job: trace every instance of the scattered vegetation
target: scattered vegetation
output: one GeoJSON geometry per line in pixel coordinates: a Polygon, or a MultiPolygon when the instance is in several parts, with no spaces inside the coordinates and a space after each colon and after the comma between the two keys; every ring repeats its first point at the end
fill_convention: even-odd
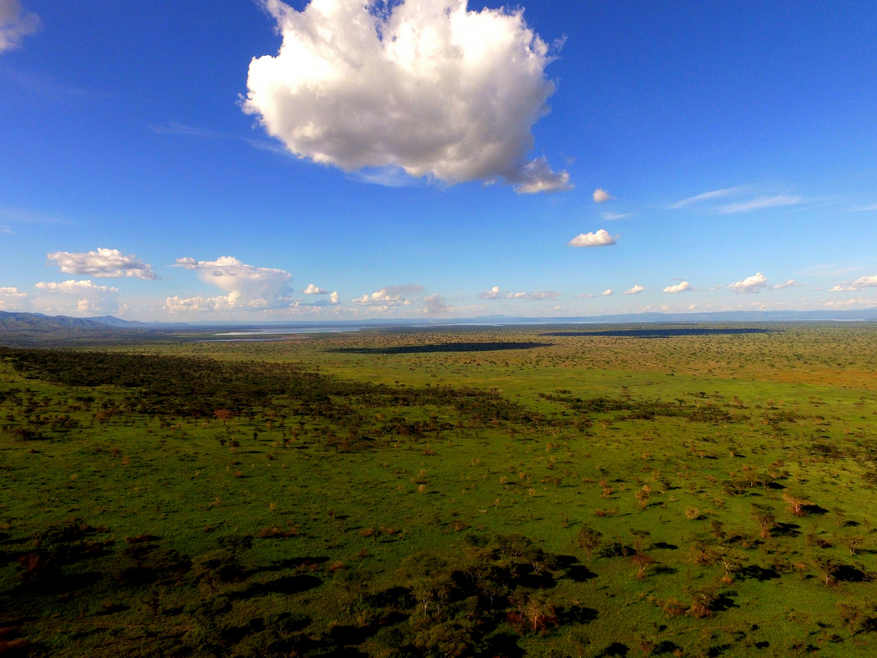
{"type": "Polygon", "coordinates": [[[167,339],[82,350],[0,348],[0,656],[648,656],[871,656],[877,646],[874,526],[869,515],[877,479],[877,380],[872,325],[686,328],[650,332],[662,340],[630,340],[638,334],[559,327],[548,343],[530,329],[441,329],[321,335],[268,343],[177,342],[167,339]]]}

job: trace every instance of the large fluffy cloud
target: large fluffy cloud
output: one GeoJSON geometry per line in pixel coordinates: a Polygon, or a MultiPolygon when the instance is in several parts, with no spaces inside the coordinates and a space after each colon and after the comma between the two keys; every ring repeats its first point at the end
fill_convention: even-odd
{"type": "Polygon", "coordinates": [[[166,308],[172,312],[188,311],[259,310],[288,307],[296,301],[291,297],[292,291],[288,284],[293,277],[283,269],[264,268],[246,264],[231,256],[225,256],[212,261],[198,261],[193,258],[177,258],[177,265],[186,269],[196,271],[200,279],[219,288],[228,294],[209,298],[203,295],[185,299],[174,297],[167,299],[166,308]]]}
{"type": "Polygon", "coordinates": [[[19,47],[23,38],[37,31],[41,24],[38,16],[25,10],[19,0],[0,0],[0,53],[19,47]]]}
{"type": "Polygon", "coordinates": [[[25,311],[30,309],[30,296],[26,293],[20,292],[16,287],[0,287],[0,310],[5,311],[25,311]]]}
{"type": "Polygon", "coordinates": [[[64,252],[60,251],[47,254],[48,260],[56,263],[62,273],[111,278],[133,277],[143,279],[157,279],[156,275],[149,265],[132,255],[124,255],[117,249],[99,248],[95,251],[80,253],[64,252]]]}
{"type": "Polygon", "coordinates": [[[42,282],[35,285],[36,289],[54,295],[60,295],[76,300],[76,310],[81,313],[100,313],[113,312],[119,309],[117,297],[119,291],[116,287],[100,286],[89,280],[70,280],[62,282],[42,282]]]}
{"type": "Polygon", "coordinates": [[[548,110],[546,102],[556,88],[544,73],[552,58],[547,45],[525,23],[522,10],[486,9],[468,12],[466,0],[409,0],[389,3],[372,0],[313,0],[300,12],[278,0],[263,0],[264,7],[277,22],[283,41],[278,55],[254,58],[249,67],[248,92],[242,109],[259,117],[265,129],[298,156],[351,171],[372,167],[397,167],[415,177],[428,177],[448,183],[503,179],[522,193],[568,189],[568,174],[551,170],[544,158],[528,161],[525,156],[535,143],[530,128],[548,110]]]}
{"type": "Polygon", "coordinates": [[[568,246],[577,247],[591,247],[610,246],[616,244],[617,236],[613,237],[604,229],[600,229],[596,232],[590,232],[586,234],[581,234],[573,238],[568,244],[568,246]]]}

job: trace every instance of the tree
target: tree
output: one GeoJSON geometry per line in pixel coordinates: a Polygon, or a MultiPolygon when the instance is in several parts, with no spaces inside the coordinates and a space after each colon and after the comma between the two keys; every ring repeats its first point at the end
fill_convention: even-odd
{"type": "Polygon", "coordinates": [[[806,513],[804,507],[812,505],[812,503],[805,499],[785,492],[782,497],[789,505],[789,510],[796,516],[804,516],[806,513]]]}
{"type": "Polygon", "coordinates": [[[645,578],[645,572],[649,566],[655,563],[654,558],[643,553],[637,553],[630,559],[637,566],[637,572],[636,577],[641,580],[645,578]]]}
{"type": "Polygon", "coordinates": [[[861,535],[847,535],[838,537],[839,542],[848,548],[850,556],[855,556],[861,545],[865,540],[865,537],[861,535]]]}
{"type": "Polygon", "coordinates": [[[815,559],[815,564],[822,574],[823,582],[828,586],[832,586],[835,582],[834,576],[842,565],[839,561],[833,558],[825,556],[820,556],[815,559]]]}
{"type": "Polygon", "coordinates": [[[586,552],[589,562],[592,558],[592,553],[602,545],[602,533],[584,524],[580,530],[576,539],[578,546],[582,548],[586,552]]]}
{"type": "Polygon", "coordinates": [[[766,539],[771,537],[770,531],[776,527],[776,518],[772,509],[766,506],[755,504],[752,505],[752,515],[761,528],[761,537],[766,539]]]}

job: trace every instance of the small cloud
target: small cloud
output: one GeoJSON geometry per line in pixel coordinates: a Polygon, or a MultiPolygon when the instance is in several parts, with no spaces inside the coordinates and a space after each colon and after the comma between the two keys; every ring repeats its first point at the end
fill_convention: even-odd
{"type": "Polygon", "coordinates": [[[485,299],[494,300],[502,298],[502,294],[498,286],[494,286],[491,290],[480,293],[479,296],[481,299],[485,299]]]}
{"type": "Polygon", "coordinates": [[[158,278],[150,266],[133,255],[123,255],[118,249],[109,249],[99,248],[95,251],[80,253],[64,252],[60,251],[47,254],[48,261],[55,261],[62,273],[92,276],[99,278],[122,278],[129,277],[151,280],[158,278]]]}
{"type": "Polygon", "coordinates": [[[446,314],[451,308],[440,294],[434,294],[423,298],[424,306],[425,304],[424,312],[431,316],[446,314]]]}
{"type": "Polygon", "coordinates": [[[772,285],[770,289],[774,290],[778,290],[786,288],[797,287],[803,287],[803,284],[800,283],[793,279],[790,279],[784,283],[772,285]]]}
{"type": "Polygon", "coordinates": [[[4,225],[0,225],[0,233],[10,235],[13,233],[9,226],[4,225]]]}
{"type": "Polygon", "coordinates": [[[635,295],[645,290],[644,286],[638,285],[634,285],[633,287],[621,294],[628,295],[635,295]]]}
{"type": "Polygon", "coordinates": [[[408,285],[391,286],[385,287],[369,295],[365,294],[360,298],[351,301],[358,304],[371,307],[376,310],[385,311],[397,306],[410,306],[413,302],[408,296],[420,292],[425,288],[421,285],[415,284],[406,284],[408,285]]]}
{"type": "Polygon", "coordinates": [[[592,232],[585,234],[581,234],[573,238],[568,244],[568,246],[577,247],[595,247],[615,245],[619,236],[612,237],[605,229],[600,229],[596,232],[592,232]]]}
{"type": "Polygon", "coordinates": [[[850,209],[850,212],[866,212],[877,211],[877,204],[871,204],[871,205],[855,207],[850,209]]]}
{"type": "Polygon", "coordinates": [[[19,0],[0,0],[0,53],[20,47],[23,38],[37,32],[41,26],[41,21],[36,14],[26,11],[19,0]]]}
{"type": "Polygon", "coordinates": [[[669,293],[678,293],[690,291],[694,291],[695,290],[688,281],[680,281],[680,283],[666,287],[662,292],[669,293]]]}
{"type": "Polygon", "coordinates": [[[877,275],[872,276],[863,276],[851,282],[847,281],[839,284],[830,289],[829,292],[846,292],[862,290],[863,288],[877,287],[877,275]]]}
{"type": "Polygon", "coordinates": [[[601,216],[604,220],[609,221],[613,221],[618,220],[629,217],[634,215],[636,213],[619,213],[603,212],[601,216]]]}
{"type": "Polygon", "coordinates": [[[804,202],[803,197],[795,196],[777,195],[769,197],[759,197],[746,202],[731,204],[719,207],[718,212],[725,214],[732,214],[746,212],[766,208],[788,206],[800,204],[804,202]]]}
{"type": "Polygon", "coordinates": [[[543,192],[551,192],[572,190],[574,186],[569,183],[569,174],[565,171],[555,172],[548,165],[547,159],[543,156],[524,165],[512,175],[507,175],[506,180],[514,185],[514,190],[520,194],[531,194],[543,192]]]}
{"type": "Polygon", "coordinates": [[[31,305],[31,295],[21,292],[15,287],[0,287],[0,310],[5,311],[25,311],[30,309],[31,305]]]}
{"type": "Polygon", "coordinates": [[[578,298],[592,298],[595,296],[592,294],[583,293],[576,296],[578,298]]]}
{"type": "Polygon", "coordinates": [[[530,293],[521,292],[517,293],[509,293],[507,296],[508,299],[524,299],[538,301],[555,299],[562,293],[554,291],[541,291],[537,290],[530,293]]]}
{"type": "Polygon", "coordinates": [[[322,289],[318,287],[311,283],[301,292],[306,295],[319,295],[328,294],[328,290],[322,289]]]}
{"type": "Polygon", "coordinates": [[[672,209],[678,209],[705,201],[727,196],[746,188],[740,187],[731,187],[733,188],[728,188],[716,190],[704,193],[678,201],[667,206],[672,209]]]}
{"type": "Polygon", "coordinates": [[[340,294],[336,291],[330,294],[329,300],[331,304],[336,305],[338,304],[340,299],[339,295],[340,294]]]}
{"type": "Polygon", "coordinates": [[[615,200],[617,197],[612,196],[605,190],[601,188],[597,188],[593,193],[593,201],[596,203],[602,203],[607,202],[611,200],[615,200]]]}
{"type": "Polygon", "coordinates": [[[761,290],[768,287],[768,282],[766,277],[759,272],[755,275],[748,277],[744,280],[729,284],[728,288],[736,293],[757,293],[761,290]]]}
{"type": "Polygon", "coordinates": [[[614,292],[612,289],[608,289],[599,294],[602,296],[610,296],[614,294],[614,292]]]}

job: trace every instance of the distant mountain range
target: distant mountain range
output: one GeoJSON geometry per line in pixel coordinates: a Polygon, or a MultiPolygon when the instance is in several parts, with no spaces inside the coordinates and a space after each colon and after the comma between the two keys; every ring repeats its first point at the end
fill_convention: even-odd
{"type": "Polygon", "coordinates": [[[523,317],[495,315],[468,318],[414,319],[374,319],[353,321],[293,322],[250,322],[170,323],[129,321],[110,316],[83,318],[64,316],[49,316],[37,313],[0,312],[0,345],[25,345],[51,343],[64,343],[69,344],[114,341],[129,341],[167,337],[167,332],[201,334],[215,330],[259,330],[263,333],[284,329],[335,330],[342,328],[426,326],[448,326],[465,324],[510,325],[551,324],[688,323],[856,321],[877,321],[877,307],[854,311],[729,311],[705,313],[641,313],[594,316],[547,317],[523,317]]]}

